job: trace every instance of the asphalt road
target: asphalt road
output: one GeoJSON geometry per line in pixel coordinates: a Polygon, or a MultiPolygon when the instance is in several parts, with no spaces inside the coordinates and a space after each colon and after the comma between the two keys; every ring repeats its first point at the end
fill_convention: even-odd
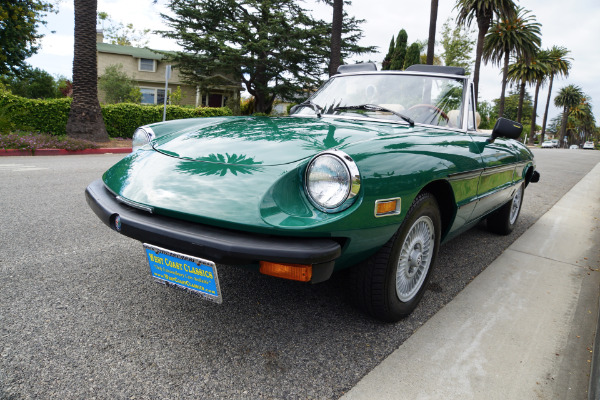
{"type": "Polygon", "coordinates": [[[224,301],[220,306],[179,291],[161,286],[151,281],[141,244],[117,234],[102,224],[87,206],[83,193],[85,187],[122,156],[104,155],[49,157],[0,157],[0,383],[0,399],[158,398],[337,399],[406,339],[465,286],[600,161],[600,151],[544,149],[535,151],[541,182],[527,187],[518,229],[507,237],[497,237],[478,226],[442,247],[430,290],[412,316],[396,324],[383,324],[370,319],[348,305],[341,277],[318,285],[306,285],[262,276],[252,271],[220,265],[219,274],[224,301]]]}

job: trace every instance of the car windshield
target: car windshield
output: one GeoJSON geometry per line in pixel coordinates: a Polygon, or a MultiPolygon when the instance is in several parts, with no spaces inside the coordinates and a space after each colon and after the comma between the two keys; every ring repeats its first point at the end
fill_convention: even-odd
{"type": "Polygon", "coordinates": [[[294,115],[337,115],[366,117],[410,123],[411,120],[416,123],[457,128],[462,126],[463,79],[419,75],[393,74],[368,74],[344,75],[333,77],[306,102],[295,110],[294,115]]]}

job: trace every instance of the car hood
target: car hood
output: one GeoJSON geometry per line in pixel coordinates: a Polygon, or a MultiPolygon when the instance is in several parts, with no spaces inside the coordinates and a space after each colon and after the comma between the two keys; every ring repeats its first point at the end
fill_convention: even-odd
{"type": "MultiPolygon", "coordinates": [[[[407,126],[385,123],[366,124],[362,121],[334,119],[321,119],[301,117],[270,118],[264,117],[230,117],[195,120],[190,121],[189,126],[183,128],[179,125],[175,131],[160,136],[152,142],[152,147],[163,154],[182,159],[224,164],[237,164],[245,166],[269,166],[286,164],[296,162],[331,148],[342,149],[355,143],[376,138],[383,134],[406,133],[407,126]]],[[[170,126],[166,123],[151,127],[156,130],[165,130],[170,126]]]]}

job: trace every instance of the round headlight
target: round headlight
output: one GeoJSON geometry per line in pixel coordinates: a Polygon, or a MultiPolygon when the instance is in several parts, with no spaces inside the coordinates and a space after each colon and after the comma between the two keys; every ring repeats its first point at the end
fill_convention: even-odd
{"type": "Polygon", "coordinates": [[[358,169],[353,161],[348,155],[340,151],[334,150],[324,152],[313,158],[307,167],[305,181],[306,192],[310,200],[318,209],[328,212],[335,212],[340,211],[350,206],[360,187],[360,179],[358,169]]]}
{"type": "Polygon", "coordinates": [[[136,130],[133,135],[132,144],[132,151],[135,151],[147,144],[155,137],[154,133],[151,128],[147,127],[141,127],[136,130]]]}

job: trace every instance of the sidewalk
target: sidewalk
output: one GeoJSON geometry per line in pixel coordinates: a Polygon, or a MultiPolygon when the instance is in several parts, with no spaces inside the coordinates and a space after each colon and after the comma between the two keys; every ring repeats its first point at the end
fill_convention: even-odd
{"type": "Polygon", "coordinates": [[[392,399],[586,399],[590,389],[590,399],[600,399],[599,355],[591,352],[598,327],[600,268],[600,163],[575,186],[453,300],[433,317],[344,396],[343,400],[392,399]]]}

